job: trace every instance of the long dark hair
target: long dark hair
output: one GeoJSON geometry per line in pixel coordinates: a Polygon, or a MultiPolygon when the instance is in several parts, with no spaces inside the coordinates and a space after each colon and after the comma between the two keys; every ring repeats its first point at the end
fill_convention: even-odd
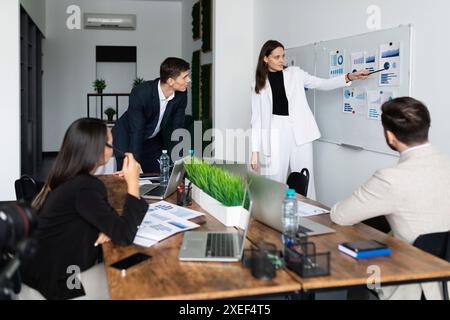
{"type": "Polygon", "coordinates": [[[284,46],[279,42],[275,40],[269,40],[262,46],[258,60],[256,71],[255,92],[258,94],[264,88],[266,83],[269,70],[263,58],[270,56],[273,50],[280,47],[284,49],[284,46]]]}
{"type": "Polygon", "coordinates": [[[33,201],[32,206],[37,209],[41,208],[49,193],[65,182],[82,173],[88,174],[95,169],[98,164],[103,161],[104,153],[104,149],[107,142],[107,128],[105,123],[99,119],[85,118],[74,121],[67,130],[65,134],[61,148],[49,173],[48,178],[43,188],[33,201]]]}

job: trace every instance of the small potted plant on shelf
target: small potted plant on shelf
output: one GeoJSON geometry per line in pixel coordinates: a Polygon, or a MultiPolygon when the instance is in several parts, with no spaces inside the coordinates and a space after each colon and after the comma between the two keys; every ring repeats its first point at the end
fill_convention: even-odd
{"type": "Polygon", "coordinates": [[[116,113],[116,112],[112,107],[108,107],[104,112],[106,115],[108,119],[108,122],[112,122],[114,121],[113,118],[116,113]]]}
{"type": "Polygon", "coordinates": [[[104,79],[97,79],[93,82],[93,86],[95,90],[96,90],[98,94],[102,94],[104,89],[107,87],[106,83],[104,79]]]}
{"type": "Polygon", "coordinates": [[[133,82],[133,88],[145,82],[146,81],[142,78],[136,78],[133,82]]]}

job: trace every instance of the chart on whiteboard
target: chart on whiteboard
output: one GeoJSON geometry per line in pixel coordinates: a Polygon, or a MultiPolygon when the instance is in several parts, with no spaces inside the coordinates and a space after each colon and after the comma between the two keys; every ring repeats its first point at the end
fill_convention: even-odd
{"type": "Polygon", "coordinates": [[[380,69],[386,69],[380,73],[379,84],[381,86],[400,86],[401,63],[400,46],[400,42],[392,43],[380,45],[380,69]]]}
{"type": "Polygon", "coordinates": [[[336,50],[330,52],[330,67],[329,74],[330,78],[341,76],[344,74],[345,66],[345,51],[343,50],[336,50]]]}
{"type": "Polygon", "coordinates": [[[343,88],[343,112],[348,114],[359,115],[365,115],[366,111],[366,94],[365,90],[360,88],[355,87],[343,88]]]}
{"type": "Polygon", "coordinates": [[[379,90],[374,90],[370,91],[367,91],[368,109],[367,118],[371,120],[381,120],[381,107],[384,103],[393,99],[393,94],[391,91],[379,90]]]}

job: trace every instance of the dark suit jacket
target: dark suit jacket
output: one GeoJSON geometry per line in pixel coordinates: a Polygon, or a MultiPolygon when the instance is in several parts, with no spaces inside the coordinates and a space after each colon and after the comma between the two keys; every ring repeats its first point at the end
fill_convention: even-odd
{"type": "Polygon", "coordinates": [[[149,207],[143,199],[138,199],[128,194],[123,208],[123,212],[121,216],[109,205],[107,197],[107,190],[104,184],[97,178],[88,174],[80,174],[55,188],[48,196],[37,216],[38,222],[38,227],[34,235],[38,245],[37,253],[21,266],[21,273],[24,283],[37,290],[48,299],[71,299],[85,294],[83,287],[71,290],[67,286],[67,281],[74,273],[68,273],[68,267],[72,265],[78,266],[82,272],[92,267],[102,255],[101,247],[94,244],[100,232],[105,233],[116,244],[127,245],[132,243],[138,228],[149,207]]]}
{"type": "MultiPolygon", "coordinates": [[[[128,110],[124,113],[116,123],[112,130],[115,148],[125,152],[132,152],[137,161],[141,161],[141,157],[143,142],[151,136],[156,128],[159,117],[160,109],[160,104],[158,90],[158,84],[159,78],[152,81],[148,81],[136,87],[131,91],[128,110]]],[[[161,124],[161,130],[163,146],[168,150],[169,154],[171,149],[178,142],[170,142],[171,135],[173,131],[179,128],[184,128],[185,118],[185,111],[187,104],[187,92],[175,92],[175,96],[167,105],[161,124]]]]}

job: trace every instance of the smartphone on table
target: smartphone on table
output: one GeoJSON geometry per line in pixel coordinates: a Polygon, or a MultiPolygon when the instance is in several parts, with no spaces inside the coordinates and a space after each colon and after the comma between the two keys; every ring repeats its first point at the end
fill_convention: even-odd
{"type": "Polygon", "coordinates": [[[140,263],[147,260],[147,259],[151,258],[151,256],[144,253],[136,253],[134,254],[114,263],[110,265],[112,267],[119,270],[126,270],[131,267],[140,263]]]}

